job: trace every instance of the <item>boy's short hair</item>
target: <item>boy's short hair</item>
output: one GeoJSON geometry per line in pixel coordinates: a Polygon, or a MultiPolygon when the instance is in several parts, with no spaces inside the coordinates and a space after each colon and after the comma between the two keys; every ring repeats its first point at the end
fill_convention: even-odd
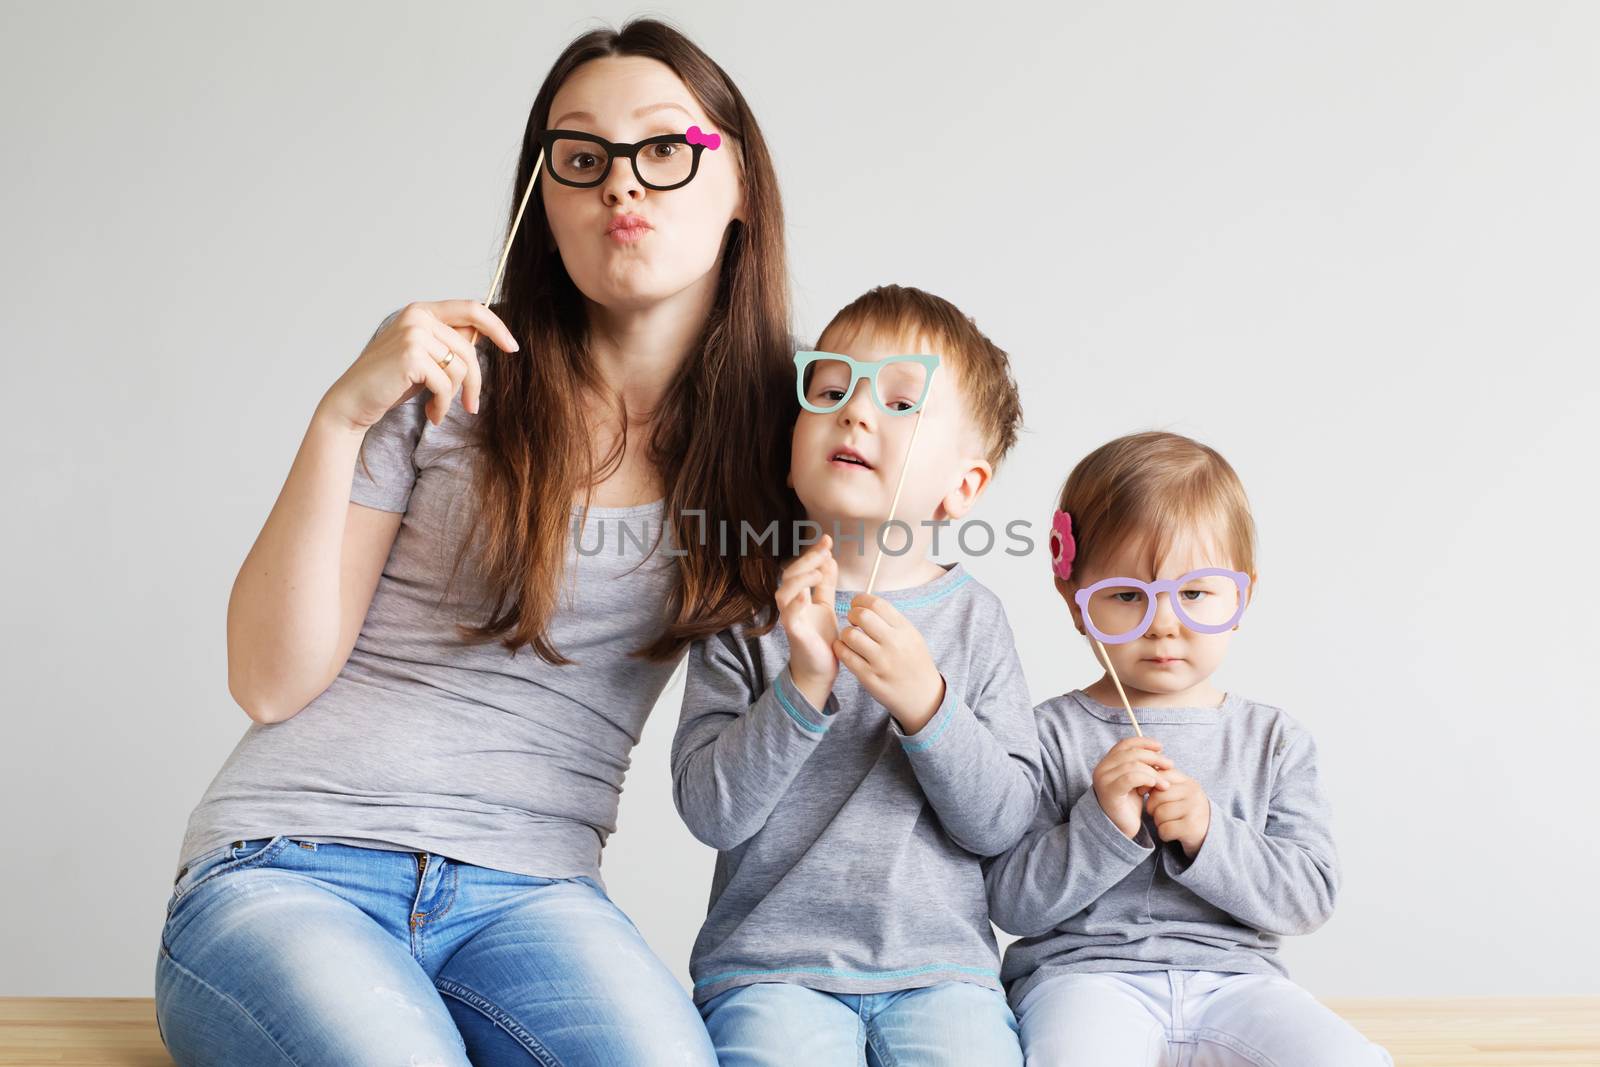
{"type": "Polygon", "coordinates": [[[891,336],[929,343],[942,358],[941,369],[958,373],[965,389],[969,416],[982,435],[988,461],[996,469],[1015,443],[1023,420],[1019,392],[1011,371],[1008,355],[979,330],[972,319],[947,300],[917,288],[891,284],[873,288],[839,311],[824,329],[816,344],[822,349],[826,338],[844,336],[891,336]]]}

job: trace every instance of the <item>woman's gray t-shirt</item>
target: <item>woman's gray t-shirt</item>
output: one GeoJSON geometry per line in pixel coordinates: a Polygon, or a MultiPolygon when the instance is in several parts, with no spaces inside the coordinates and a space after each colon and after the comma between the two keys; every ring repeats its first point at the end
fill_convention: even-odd
{"type": "MultiPolygon", "coordinates": [[[[544,877],[599,877],[601,850],[614,825],[629,754],[675,666],[628,656],[661,630],[674,577],[671,530],[662,531],[663,501],[634,507],[590,508],[577,545],[575,506],[567,553],[566,590],[548,629],[551,642],[576,664],[553,667],[524,645],[514,655],[497,641],[474,645],[459,638],[456,622],[483,622],[485,590],[469,555],[445,603],[443,597],[473,513],[471,416],[457,401],[437,428],[425,418],[426,391],[393,409],[369,430],[363,450],[370,478],[357,461],[349,499],[361,505],[405,514],[354,648],[334,682],[299,713],[281,723],[250,725],[190,816],[178,866],[228,841],[280,835],[440,854],[474,865],[544,877]]],[[[499,354],[483,339],[479,359],[528,357],[499,354]]]]}

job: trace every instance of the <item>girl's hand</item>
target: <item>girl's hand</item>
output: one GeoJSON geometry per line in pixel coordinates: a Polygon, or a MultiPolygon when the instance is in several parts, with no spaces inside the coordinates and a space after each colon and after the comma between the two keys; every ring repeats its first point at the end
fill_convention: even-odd
{"type": "Polygon", "coordinates": [[[824,704],[837,676],[839,664],[832,647],[838,631],[835,603],[837,580],[837,562],[831,552],[832,536],[824,535],[821,540],[785,567],[774,597],[790,649],[790,669],[796,685],[818,709],[824,704]]]}
{"type": "Polygon", "coordinates": [[[933,717],[945,697],[945,682],[932,659],[921,633],[887,599],[864,593],[855,597],[847,617],[852,624],[833,644],[840,661],[856,675],[863,687],[891,713],[904,733],[914,734],[933,717]]]}
{"type": "Polygon", "coordinates": [[[1168,785],[1149,794],[1145,801],[1145,805],[1155,824],[1158,837],[1163,841],[1179,843],[1188,859],[1194,859],[1205,839],[1209,828],[1210,804],[1208,796],[1195,780],[1175,768],[1169,768],[1166,773],[1168,785]]]}
{"type": "Polygon", "coordinates": [[[1130,839],[1135,838],[1140,827],[1146,794],[1153,790],[1165,789],[1170,781],[1165,775],[1173,769],[1172,761],[1160,753],[1161,743],[1153,738],[1137,736],[1123,739],[1111,747],[1092,773],[1093,787],[1101,808],[1119,830],[1130,839]]]}
{"type": "Polygon", "coordinates": [[[468,299],[410,303],[368,343],[357,359],[325,395],[319,409],[342,426],[362,433],[393,407],[413,397],[424,387],[433,393],[426,407],[427,415],[436,426],[443,421],[456,390],[464,384],[463,403],[469,413],[478,413],[482,376],[475,348],[467,335],[479,329],[504,351],[513,352],[520,348],[501,319],[482,304],[468,299]],[[438,364],[454,352],[447,367],[438,364]]]}

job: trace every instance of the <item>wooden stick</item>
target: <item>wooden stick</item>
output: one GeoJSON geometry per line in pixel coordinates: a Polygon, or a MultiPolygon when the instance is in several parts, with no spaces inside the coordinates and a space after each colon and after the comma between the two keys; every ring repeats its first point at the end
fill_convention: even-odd
{"type": "MultiPolygon", "coordinates": [[[[497,268],[483,303],[486,308],[490,305],[502,279],[514,238],[519,230],[524,213],[543,164],[545,152],[541,146],[529,181],[522,197],[511,229],[502,251],[497,268]]],[[[473,326],[470,344],[476,346],[478,339],[478,330],[473,326]]]]}
{"type": "Polygon", "coordinates": [[[1096,638],[1095,643],[1112,678],[1127,711],[1130,720],[1138,736],[1144,736],[1130,703],[1127,698],[1121,682],[1102,643],[1096,638]]]}
{"type": "MultiPolygon", "coordinates": [[[[912,435],[909,441],[893,497],[888,518],[883,525],[886,526],[894,521],[904,481],[910,466],[923,414],[931,401],[934,379],[930,377],[927,390],[922,407],[918,409],[912,435]]],[[[865,591],[866,595],[872,593],[883,555],[883,549],[880,543],[865,591]]],[[[881,527],[878,535],[881,540],[881,527]]]]}

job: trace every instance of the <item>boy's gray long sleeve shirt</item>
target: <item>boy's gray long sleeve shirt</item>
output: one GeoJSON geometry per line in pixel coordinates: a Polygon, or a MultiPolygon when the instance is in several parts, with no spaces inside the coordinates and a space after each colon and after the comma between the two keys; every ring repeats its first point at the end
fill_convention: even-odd
{"type": "Polygon", "coordinates": [[[1063,973],[1168,969],[1287,974],[1277,955],[1281,935],[1307,933],[1321,925],[1333,911],[1340,869],[1311,734],[1280,709],[1228,694],[1220,707],[1137,709],[1140,724],[1180,770],[1197,781],[1210,800],[1210,823],[1206,838],[1192,861],[1177,843],[1159,842],[1148,814],[1136,840],[1127,838],[1102,810],[1092,786],[1092,771],[1115,742],[1134,734],[1125,709],[1097,703],[1078,689],[1035,708],[1046,773],[1034,825],[1016,846],[985,864],[992,918],[998,927],[1022,936],[1007,949],[1002,975],[1013,1009],[1043,980],[1063,973]]]}
{"type": "MultiPolygon", "coordinates": [[[[783,626],[753,638],[742,625],[694,644],[689,655],[683,709],[672,751],[675,804],[694,836],[719,850],[706,920],[694,945],[690,967],[697,1004],[737,986],[774,980],[839,993],[885,992],[959,980],[999,989],[998,952],[988,918],[981,862],[1013,845],[1032,823],[1042,773],[1031,702],[1004,611],[997,597],[957,563],[929,584],[881,593],[920,631],[947,686],[936,715],[909,736],[844,667],[823,709],[816,708],[794,685],[783,626]]],[[[854,593],[839,590],[835,599],[842,626],[854,593]]]]}

